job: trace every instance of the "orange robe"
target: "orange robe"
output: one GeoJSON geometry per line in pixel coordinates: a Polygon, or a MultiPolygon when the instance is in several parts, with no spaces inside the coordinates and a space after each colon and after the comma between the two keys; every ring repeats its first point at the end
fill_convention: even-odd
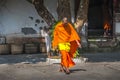
{"type": "Polygon", "coordinates": [[[110,30],[111,27],[110,26],[107,22],[104,27],[104,30],[110,30]]]}
{"type": "Polygon", "coordinates": [[[68,24],[64,26],[62,23],[63,22],[59,22],[56,26],[54,30],[53,37],[52,46],[54,49],[57,45],[58,46],[59,43],[64,43],[69,42],[70,44],[70,51],[60,50],[61,56],[61,64],[66,67],[69,67],[67,68],[74,66],[72,65],[76,65],[75,64],[72,59],[76,50],[78,47],[76,40],[80,41],[80,39],[77,33],[71,24],[69,22],[68,24]]]}

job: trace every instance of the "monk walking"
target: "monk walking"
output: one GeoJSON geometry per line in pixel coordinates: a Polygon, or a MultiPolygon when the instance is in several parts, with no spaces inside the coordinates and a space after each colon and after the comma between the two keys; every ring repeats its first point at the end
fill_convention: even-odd
{"type": "Polygon", "coordinates": [[[60,72],[64,72],[63,71],[67,74],[70,74],[70,72],[69,68],[75,65],[75,64],[72,59],[74,56],[75,52],[79,46],[80,48],[81,46],[80,42],[79,44],[80,40],[80,39],[77,33],[73,27],[68,21],[66,17],[64,17],[62,21],[57,24],[54,30],[53,35],[54,35],[53,38],[52,45],[53,49],[54,49],[58,48],[61,55],[61,63],[60,72]]]}

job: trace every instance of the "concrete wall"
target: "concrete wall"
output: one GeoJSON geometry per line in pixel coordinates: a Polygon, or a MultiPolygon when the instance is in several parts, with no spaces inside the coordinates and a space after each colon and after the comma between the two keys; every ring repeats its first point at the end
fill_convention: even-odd
{"type": "MultiPolygon", "coordinates": [[[[34,7],[35,6],[31,4],[25,0],[1,0],[4,2],[0,2],[0,34],[6,34],[21,33],[21,28],[27,27],[31,27],[35,29],[37,32],[38,34],[39,32],[39,27],[47,26],[47,24],[45,23],[41,23],[36,26],[35,25],[35,20],[38,19],[41,21],[42,19],[37,13],[34,7]],[[32,20],[28,17],[33,17],[33,20],[32,20]]],[[[57,15],[56,10],[57,4],[57,0],[52,0],[52,3],[51,0],[44,0],[45,2],[45,4],[50,12],[54,15],[54,16],[57,21],[57,15]]],[[[71,10],[72,14],[72,15],[74,19],[74,7],[72,6],[75,6],[72,3],[71,10]]],[[[73,3],[73,0],[71,0],[71,4],[72,2],[73,3]]]]}

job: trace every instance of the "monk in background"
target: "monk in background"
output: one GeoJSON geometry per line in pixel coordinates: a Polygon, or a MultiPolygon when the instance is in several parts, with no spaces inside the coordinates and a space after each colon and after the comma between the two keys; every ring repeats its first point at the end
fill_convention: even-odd
{"type": "Polygon", "coordinates": [[[109,23],[106,23],[104,27],[104,37],[106,37],[110,36],[110,33],[111,27],[109,23]]]}
{"type": "Polygon", "coordinates": [[[61,55],[61,63],[60,72],[65,72],[66,74],[70,74],[70,72],[69,68],[75,65],[75,64],[72,59],[73,58],[76,51],[78,47],[81,47],[80,40],[80,39],[77,33],[73,27],[68,21],[66,17],[64,17],[62,21],[57,24],[54,30],[53,35],[52,47],[55,51],[56,48],[58,48],[61,55]]]}

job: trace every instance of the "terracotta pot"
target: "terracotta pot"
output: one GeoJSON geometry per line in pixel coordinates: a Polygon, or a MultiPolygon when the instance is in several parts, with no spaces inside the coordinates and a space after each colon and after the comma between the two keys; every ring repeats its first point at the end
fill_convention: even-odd
{"type": "Polygon", "coordinates": [[[31,53],[29,54],[34,53],[38,53],[38,45],[36,44],[31,44],[33,43],[29,44],[25,44],[25,53],[29,53],[27,54],[31,53]]]}
{"type": "Polygon", "coordinates": [[[21,44],[11,44],[11,53],[14,54],[22,54],[23,52],[23,45],[21,44]]]}
{"type": "Polygon", "coordinates": [[[46,53],[47,52],[46,49],[46,44],[44,43],[40,43],[39,48],[40,53],[46,53]]]}
{"type": "Polygon", "coordinates": [[[0,44],[0,54],[10,54],[10,45],[6,44],[0,44]]]}

